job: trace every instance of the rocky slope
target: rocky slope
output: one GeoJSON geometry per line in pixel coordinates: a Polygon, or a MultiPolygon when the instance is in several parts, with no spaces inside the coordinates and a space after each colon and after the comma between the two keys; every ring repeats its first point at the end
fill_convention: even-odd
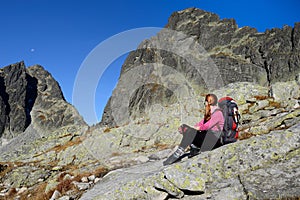
{"type": "Polygon", "coordinates": [[[300,139],[299,137],[300,123],[286,130],[274,131],[267,135],[264,135],[241,141],[231,145],[225,146],[211,152],[205,152],[194,158],[164,168],[161,161],[155,161],[132,167],[113,171],[105,176],[94,188],[83,195],[81,199],[174,199],[218,199],[222,200],[243,199],[295,199],[300,196],[299,167],[300,152],[299,151],[300,139]]]}
{"type": "MultiPolygon", "coordinates": [[[[7,168],[14,167],[19,172],[29,176],[31,174],[36,175],[37,171],[36,168],[27,167],[23,168],[21,162],[27,163],[31,162],[36,154],[46,151],[56,146],[64,144],[73,138],[82,134],[87,129],[87,125],[74,107],[65,101],[59,85],[54,79],[48,71],[44,70],[42,66],[37,65],[26,68],[24,62],[19,62],[0,69],[0,111],[1,115],[0,132],[1,140],[0,151],[1,157],[0,161],[1,189],[8,178],[5,176],[7,168]],[[21,165],[12,164],[12,160],[21,165]]],[[[36,185],[37,179],[33,178],[32,181],[29,177],[21,178],[17,173],[14,182],[16,184],[26,181],[36,185]]],[[[48,166],[48,161],[44,161],[46,162],[48,166]]]]}
{"type": "Polygon", "coordinates": [[[25,152],[12,150],[1,154],[1,188],[0,196],[17,196],[27,199],[43,199],[42,197],[57,197],[53,199],[110,199],[170,199],[174,198],[193,199],[295,199],[300,196],[299,169],[300,164],[299,159],[300,84],[295,81],[289,82],[279,82],[272,85],[274,97],[268,97],[268,88],[245,82],[231,84],[213,92],[219,95],[229,95],[235,98],[239,104],[242,120],[240,141],[232,145],[228,145],[210,152],[203,153],[191,159],[185,159],[181,162],[167,167],[162,166],[162,161],[171,153],[173,148],[179,143],[181,136],[177,131],[178,125],[182,123],[194,124],[203,115],[192,105],[186,105],[185,109],[181,111],[180,104],[176,103],[163,107],[156,104],[149,112],[149,118],[141,118],[124,126],[111,129],[107,128],[91,127],[87,130],[78,130],[66,127],[52,132],[53,137],[40,138],[24,146],[25,152]],[[190,116],[181,122],[181,114],[190,116]]]}
{"type": "Polygon", "coordinates": [[[0,69],[0,103],[2,139],[10,139],[0,149],[0,199],[172,199],[176,198],[189,199],[300,199],[300,181],[299,139],[300,123],[299,34],[298,24],[293,28],[286,27],[259,33],[248,27],[239,29],[233,20],[220,20],[217,15],[196,9],[189,9],[172,14],[166,29],[154,37],[142,43],[137,51],[131,53],[124,64],[119,82],[107,108],[103,122],[99,125],[88,127],[72,106],[65,102],[58,84],[49,73],[40,66],[26,68],[22,62],[0,69]],[[231,96],[237,101],[242,115],[240,130],[240,141],[209,152],[205,152],[191,159],[184,158],[181,162],[166,167],[162,166],[162,162],[179,142],[182,136],[176,131],[181,122],[192,125],[203,116],[203,93],[208,91],[212,92],[220,96],[231,96]],[[276,56],[282,55],[281,48],[285,48],[287,56],[278,61],[276,56]],[[21,125],[14,127],[15,122],[21,125]]]}

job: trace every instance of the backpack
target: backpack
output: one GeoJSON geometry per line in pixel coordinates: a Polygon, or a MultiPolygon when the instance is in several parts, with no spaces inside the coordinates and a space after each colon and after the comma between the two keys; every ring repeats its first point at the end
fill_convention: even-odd
{"type": "Polygon", "coordinates": [[[224,126],[221,137],[221,143],[224,145],[230,143],[236,142],[238,138],[239,134],[238,128],[240,117],[237,104],[231,97],[224,97],[220,99],[219,98],[218,105],[221,110],[223,114],[224,120],[224,126]]]}

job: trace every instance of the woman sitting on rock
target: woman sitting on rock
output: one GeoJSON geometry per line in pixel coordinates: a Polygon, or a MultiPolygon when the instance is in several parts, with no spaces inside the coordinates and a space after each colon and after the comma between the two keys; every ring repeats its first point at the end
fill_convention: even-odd
{"type": "Polygon", "coordinates": [[[208,94],[205,98],[205,111],[204,118],[198,123],[193,128],[185,124],[184,124],[179,127],[179,132],[184,135],[180,144],[176,151],[165,161],[164,160],[163,165],[168,165],[173,163],[179,160],[185,153],[185,149],[190,145],[190,153],[189,157],[192,157],[196,155],[201,151],[208,151],[216,148],[221,146],[220,137],[223,129],[224,123],[224,118],[221,110],[217,107],[218,100],[217,96],[213,94],[208,94]]]}

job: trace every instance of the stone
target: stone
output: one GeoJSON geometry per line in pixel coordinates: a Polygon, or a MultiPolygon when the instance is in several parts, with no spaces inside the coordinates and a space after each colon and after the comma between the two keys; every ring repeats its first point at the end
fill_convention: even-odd
{"type": "Polygon", "coordinates": [[[101,179],[97,177],[98,178],[95,178],[94,182],[95,184],[99,182],[101,179]]]}
{"type": "Polygon", "coordinates": [[[58,199],[59,200],[70,200],[72,198],[68,196],[63,196],[58,199]]]}
{"type": "Polygon", "coordinates": [[[39,182],[37,181],[42,178],[43,179],[47,179],[50,175],[50,174],[49,170],[47,170],[33,166],[20,166],[22,167],[18,167],[14,168],[8,172],[2,177],[0,179],[5,185],[9,185],[15,188],[25,187],[29,188],[39,182]]]}
{"type": "Polygon", "coordinates": [[[139,157],[135,158],[135,161],[138,163],[144,163],[149,161],[149,158],[145,156],[137,156],[139,157]]]}
{"type": "Polygon", "coordinates": [[[74,178],[74,176],[69,175],[71,174],[67,174],[64,176],[64,180],[70,180],[74,178]]]}
{"type": "Polygon", "coordinates": [[[149,158],[151,160],[159,160],[163,159],[167,157],[171,154],[172,150],[168,149],[164,150],[163,150],[150,155],[149,158]]]}
{"type": "Polygon", "coordinates": [[[95,181],[96,177],[95,175],[90,175],[88,178],[89,181],[95,181]]]}
{"type": "Polygon", "coordinates": [[[75,181],[71,182],[78,188],[78,190],[82,191],[86,190],[90,188],[90,184],[88,183],[80,183],[75,181]]]}
{"type": "Polygon", "coordinates": [[[53,171],[58,171],[62,170],[62,166],[56,166],[51,169],[53,171]]]}
{"type": "Polygon", "coordinates": [[[20,188],[17,190],[18,194],[20,194],[27,191],[29,189],[27,187],[24,187],[20,188]]]}
{"type": "Polygon", "coordinates": [[[269,101],[267,100],[261,100],[263,101],[258,101],[253,105],[255,106],[251,106],[249,109],[249,112],[252,113],[258,112],[257,111],[267,107],[269,106],[269,101]]]}
{"type": "Polygon", "coordinates": [[[90,182],[89,181],[88,177],[82,177],[81,180],[81,182],[86,183],[90,182]]]}
{"type": "Polygon", "coordinates": [[[272,88],[273,96],[275,100],[282,103],[284,105],[282,106],[287,106],[287,100],[298,99],[300,98],[300,86],[295,82],[297,81],[290,81],[288,82],[279,82],[275,83],[271,86],[272,88]]]}
{"type": "Polygon", "coordinates": [[[62,194],[58,191],[56,189],[53,193],[53,194],[50,199],[50,200],[54,200],[58,199],[61,195],[62,194]]]}

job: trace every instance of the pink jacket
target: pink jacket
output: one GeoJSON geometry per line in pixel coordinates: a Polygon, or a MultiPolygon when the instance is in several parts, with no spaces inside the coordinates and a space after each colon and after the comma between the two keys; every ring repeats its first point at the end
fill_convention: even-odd
{"type": "Polygon", "coordinates": [[[215,106],[211,106],[211,111],[212,115],[210,120],[205,123],[204,124],[204,119],[203,119],[195,125],[195,128],[198,130],[208,130],[219,131],[219,129],[223,130],[224,122],[224,118],[222,112],[219,110],[215,110],[219,107],[215,106]]]}

